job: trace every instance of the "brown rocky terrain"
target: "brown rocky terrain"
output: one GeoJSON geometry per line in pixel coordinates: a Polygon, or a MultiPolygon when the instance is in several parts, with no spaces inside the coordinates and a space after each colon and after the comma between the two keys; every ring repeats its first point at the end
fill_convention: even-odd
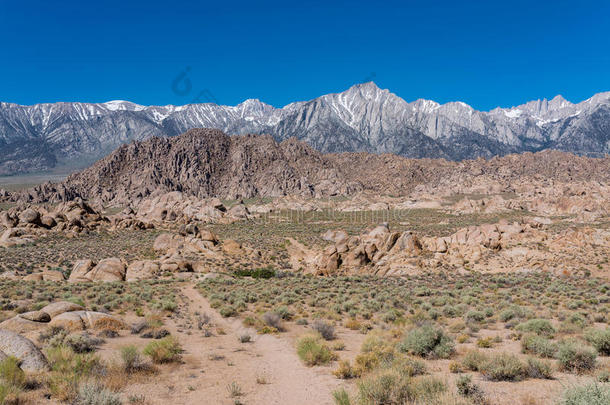
{"type": "Polygon", "coordinates": [[[201,198],[215,197],[222,198],[277,197],[287,195],[322,197],[367,192],[380,195],[409,195],[415,191],[428,190],[450,194],[483,191],[510,192],[526,183],[530,188],[537,185],[550,186],[575,182],[582,183],[594,182],[607,184],[610,179],[610,157],[596,159],[576,156],[568,153],[553,151],[512,155],[501,157],[454,162],[441,159],[410,159],[388,154],[379,155],[366,153],[323,154],[294,139],[278,143],[272,137],[263,135],[229,136],[217,130],[195,129],[175,138],[156,138],[123,146],[85,170],[72,175],[64,182],[57,184],[45,184],[5,198],[15,200],[36,202],[69,200],[78,197],[98,200],[104,203],[132,203],[143,198],[174,191],[201,198]]]}

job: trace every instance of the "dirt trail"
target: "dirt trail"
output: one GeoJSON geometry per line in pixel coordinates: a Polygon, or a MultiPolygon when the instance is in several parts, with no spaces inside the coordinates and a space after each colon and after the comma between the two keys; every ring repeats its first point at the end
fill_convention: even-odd
{"type": "Polygon", "coordinates": [[[332,391],[341,385],[341,381],[332,376],[329,367],[305,367],[298,358],[294,345],[289,336],[258,335],[242,326],[241,321],[222,318],[191,284],[183,288],[184,301],[175,319],[167,323],[168,328],[184,347],[184,364],[179,366],[162,366],[160,375],[154,376],[150,382],[129,386],[126,395],[142,395],[152,404],[233,404],[239,402],[245,404],[317,405],[332,404],[332,391]],[[193,319],[196,312],[210,316],[214,334],[206,338],[193,319]],[[244,391],[240,397],[231,397],[228,387],[233,381],[244,391]],[[252,343],[239,343],[238,336],[248,332],[253,339],[252,343]]]}

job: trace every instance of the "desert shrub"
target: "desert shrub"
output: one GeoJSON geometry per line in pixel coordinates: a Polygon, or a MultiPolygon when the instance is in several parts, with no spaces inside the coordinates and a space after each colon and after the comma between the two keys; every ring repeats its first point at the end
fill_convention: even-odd
{"type": "Polygon", "coordinates": [[[51,368],[51,371],[48,376],[48,385],[52,396],[62,401],[74,401],[78,395],[78,390],[81,381],[101,376],[105,370],[98,356],[90,353],[75,353],[69,346],[60,346],[56,347],[51,347],[46,350],[46,356],[51,368]]]}
{"type": "Polygon", "coordinates": [[[333,392],[333,398],[336,405],[351,405],[351,401],[349,395],[345,389],[340,389],[333,392]]]}
{"type": "Polygon", "coordinates": [[[466,313],[465,318],[467,322],[481,322],[486,319],[486,314],[482,311],[477,311],[473,310],[466,313]]]}
{"type": "Polygon", "coordinates": [[[513,307],[503,310],[499,315],[499,319],[503,322],[507,322],[514,319],[518,319],[523,318],[526,316],[526,312],[524,308],[517,306],[513,306],[513,307]]]}
{"type": "Polygon", "coordinates": [[[488,361],[488,356],[484,353],[478,350],[471,350],[465,354],[461,362],[462,366],[467,370],[472,371],[479,371],[484,363],[488,361]]]}
{"type": "Polygon", "coordinates": [[[549,320],[543,319],[532,319],[518,325],[516,329],[522,332],[530,332],[539,335],[543,336],[552,337],[556,332],[555,328],[552,325],[549,320]]]}
{"type": "Polygon", "coordinates": [[[392,363],[391,367],[398,371],[402,375],[412,377],[425,374],[427,369],[426,364],[422,361],[416,358],[411,357],[402,355],[395,358],[392,363]]]}
{"type": "Polygon", "coordinates": [[[121,405],[121,401],[118,395],[97,383],[87,383],[80,386],[78,392],[78,396],[76,402],[77,405],[121,405]]]}
{"type": "Polygon", "coordinates": [[[255,279],[268,279],[272,278],[276,276],[276,271],[270,267],[265,268],[249,269],[243,269],[237,270],[233,273],[239,277],[251,277],[255,279]]]}
{"type": "Polygon", "coordinates": [[[20,404],[20,390],[13,386],[0,382],[0,404],[4,405],[13,404],[20,404]]]}
{"type": "Polygon", "coordinates": [[[282,330],[281,321],[282,323],[281,318],[277,313],[273,312],[266,312],[262,317],[263,322],[268,326],[274,328],[278,330],[282,330]]]}
{"type": "Polygon", "coordinates": [[[335,331],[334,327],[330,324],[321,320],[316,320],[312,323],[311,328],[319,333],[326,340],[331,340],[335,338],[335,331]]]}
{"type": "Polygon", "coordinates": [[[471,398],[474,403],[484,403],[484,395],[480,387],[472,382],[472,377],[469,375],[461,375],[456,381],[456,385],[458,394],[464,397],[471,398]]]}
{"type": "Polygon", "coordinates": [[[68,335],[68,333],[63,327],[59,326],[51,326],[40,332],[38,337],[38,341],[47,345],[51,339],[58,335],[62,335],[62,342],[64,337],[68,335]]]}
{"type": "Polygon", "coordinates": [[[610,356],[610,327],[604,330],[600,329],[591,329],[586,332],[585,337],[588,342],[597,350],[600,355],[606,356],[610,356]]]}
{"type": "Polygon", "coordinates": [[[123,369],[127,372],[133,372],[143,370],[147,368],[147,366],[139,352],[138,348],[133,345],[128,345],[120,348],[120,353],[122,364],[123,369]]]}
{"type": "Polygon", "coordinates": [[[481,338],[477,339],[476,343],[477,347],[484,348],[489,348],[493,347],[494,342],[493,338],[489,337],[485,337],[487,338],[481,338]]]}
{"type": "Polygon", "coordinates": [[[321,341],[319,336],[315,335],[307,335],[300,338],[297,343],[297,353],[299,357],[307,366],[322,365],[327,363],[336,358],[336,355],[321,341]]]}
{"type": "Polygon", "coordinates": [[[526,369],[526,373],[528,377],[532,378],[541,379],[553,379],[553,374],[552,365],[547,361],[529,357],[527,361],[526,369]]]}
{"type": "Polygon", "coordinates": [[[463,370],[462,366],[459,362],[455,361],[451,361],[448,367],[450,372],[453,373],[459,373],[463,372],[463,370]]]}
{"type": "Polygon", "coordinates": [[[433,358],[447,358],[451,356],[455,349],[454,343],[450,336],[446,335],[442,329],[429,325],[425,325],[411,330],[400,344],[399,349],[404,352],[408,352],[419,356],[433,358]]]}
{"type": "Polygon", "coordinates": [[[228,305],[220,308],[219,313],[224,317],[231,317],[237,315],[237,311],[236,310],[233,306],[228,305]]]}
{"type": "Polygon", "coordinates": [[[435,378],[430,377],[424,378],[412,378],[402,375],[394,369],[382,369],[373,374],[365,377],[358,383],[358,403],[363,405],[394,404],[424,403],[436,403],[435,398],[444,393],[447,389],[446,384],[435,378]]]}
{"type": "Polygon", "coordinates": [[[596,365],[596,359],[597,355],[594,349],[574,342],[569,341],[561,344],[558,351],[557,358],[559,362],[559,365],[562,370],[579,373],[587,372],[594,369],[596,365]]]}
{"type": "Polygon", "coordinates": [[[85,353],[95,351],[99,345],[103,343],[103,340],[92,336],[86,333],[81,334],[72,334],[65,337],[62,343],[70,347],[77,353],[85,353]]]}
{"type": "Polygon", "coordinates": [[[610,403],[610,386],[606,384],[591,383],[587,385],[574,387],[567,389],[562,396],[561,405],[606,405],[610,403]]]}
{"type": "Polygon", "coordinates": [[[339,362],[338,368],[333,371],[333,373],[337,378],[344,379],[349,379],[355,377],[354,371],[349,361],[345,360],[343,360],[339,362]]]}
{"type": "Polygon", "coordinates": [[[19,366],[19,361],[16,357],[9,356],[0,362],[0,383],[4,383],[8,387],[22,388],[25,383],[25,374],[19,366]]]}
{"type": "Polygon", "coordinates": [[[290,309],[286,306],[280,306],[273,311],[279,315],[281,319],[286,320],[291,320],[294,316],[294,315],[290,309]]]}
{"type": "Polygon", "coordinates": [[[181,356],[182,349],[177,339],[172,336],[169,336],[159,340],[151,342],[144,348],[143,353],[151,358],[152,362],[156,364],[178,361],[181,356]]]}
{"type": "Polygon", "coordinates": [[[533,334],[529,334],[522,337],[521,342],[522,353],[528,353],[537,355],[543,357],[550,358],[554,358],[557,352],[558,348],[558,344],[544,337],[533,334]]]}
{"type": "Polygon", "coordinates": [[[526,374],[526,370],[525,366],[517,356],[509,353],[500,353],[490,356],[491,357],[480,366],[480,371],[483,376],[492,381],[517,381],[522,379],[526,374]]]}

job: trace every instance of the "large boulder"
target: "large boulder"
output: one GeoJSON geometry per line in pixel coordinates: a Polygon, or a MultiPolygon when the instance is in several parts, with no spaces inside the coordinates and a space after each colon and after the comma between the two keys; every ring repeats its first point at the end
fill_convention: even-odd
{"type": "Polygon", "coordinates": [[[31,224],[40,225],[40,213],[37,211],[31,208],[27,208],[19,214],[19,221],[22,223],[27,224],[31,224]]]}
{"type": "Polygon", "coordinates": [[[130,281],[134,281],[153,278],[159,272],[160,268],[159,264],[157,262],[150,260],[139,260],[131,263],[127,268],[125,280],[129,282],[130,281]]]}
{"type": "Polygon", "coordinates": [[[115,281],[121,281],[125,280],[126,270],[126,266],[124,262],[118,258],[109,258],[99,261],[96,266],[91,260],[78,260],[75,264],[69,279],[70,282],[104,281],[110,282],[115,281]]]}
{"type": "Polygon", "coordinates": [[[86,276],[88,278],[92,281],[105,281],[109,282],[116,281],[125,281],[126,269],[125,263],[118,258],[108,258],[100,261],[98,263],[86,276]]]}
{"type": "Polygon", "coordinates": [[[81,311],[85,308],[77,304],[71,302],[65,301],[60,301],[49,304],[41,309],[41,311],[47,313],[52,318],[56,317],[56,316],[66,312],[81,311]]]}
{"type": "Polygon", "coordinates": [[[75,311],[73,312],[66,312],[54,317],[49,324],[51,326],[61,326],[68,330],[75,331],[89,329],[96,329],[110,326],[114,326],[120,328],[124,326],[123,322],[119,319],[111,315],[99,312],[87,311],[75,311]]]}
{"type": "Polygon", "coordinates": [[[24,371],[31,372],[39,372],[48,370],[48,363],[45,357],[39,349],[28,339],[14,332],[6,330],[0,329],[0,351],[6,355],[15,357],[21,361],[20,366],[24,371]]]}
{"type": "Polygon", "coordinates": [[[26,333],[39,330],[48,323],[37,322],[32,320],[26,319],[19,315],[16,316],[8,319],[0,323],[0,329],[11,331],[17,333],[26,333]]]}
{"type": "Polygon", "coordinates": [[[158,236],[153,244],[153,249],[156,251],[166,252],[179,250],[184,244],[185,238],[180,235],[174,235],[165,233],[158,236]]]}
{"type": "Polygon", "coordinates": [[[93,261],[89,259],[82,260],[78,260],[74,265],[71,273],[69,278],[69,282],[86,282],[91,280],[87,276],[87,275],[95,265],[93,261]]]}
{"type": "Polygon", "coordinates": [[[3,212],[0,212],[0,224],[2,225],[6,228],[12,228],[18,225],[18,219],[14,216],[5,211],[1,211],[3,212]]]}
{"type": "Polygon", "coordinates": [[[45,323],[50,321],[51,319],[50,315],[48,313],[38,310],[40,311],[32,311],[28,312],[18,315],[20,317],[31,321],[45,323]]]}

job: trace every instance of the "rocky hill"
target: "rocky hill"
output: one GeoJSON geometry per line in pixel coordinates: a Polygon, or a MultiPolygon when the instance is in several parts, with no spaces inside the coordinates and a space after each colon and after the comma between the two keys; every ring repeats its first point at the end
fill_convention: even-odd
{"type": "Polygon", "coordinates": [[[417,100],[410,103],[371,82],[356,85],[341,93],[325,95],[309,101],[292,103],[282,108],[275,108],[258,100],[248,100],[236,106],[223,106],[210,103],[179,106],[143,106],[124,101],[115,101],[97,104],[83,103],[60,103],[25,106],[0,102],[0,175],[45,170],[66,165],[83,167],[109,153],[122,144],[155,136],[166,137],[176,136],[194,128],[217,128],[230,135],[269,134],[279,142],[293,137],[306,142],[315,149],[327,153],[354,152],[391,153],[413,158],[443,158],[454,160],[499,156],[511,153],[552,149],[599,157],[610,152],[610,92],[600,93],[581,103],[573,104],[559,96],[549,100],[537,100],[512,108],[497,108],[491,111],[478,111],[464,103],[453,102],[442,105],[430,100],[417,100]]]}
{"type": "Polygon", "coordinates": [[[350,153],[324,154],[295,139],[290,139],[279,143],[267,135],[229,136],[218,130],[194,129],[180,136],[169,138],[153,138],[124,145],[89,168],[74,174],[59,184],[47,183],[10,197],[24,201],[50,201],[69,200],[78,197],[105,202],[131,202],[150,196],[175,191],[201,198],[214,197],[235,199],[258,196],[271,197],[294,195],[313,197],[348,195],[360,192],[368,192],[380,195],[406,195],[418,188],[459,192],[493,188],[498,191],[512,191],[517,183],[545,184],[594,181],[606,183],[610,181],[610,158],[601,159],[581,157],[559,151],[548,151],[458,162],[441,159],[411,159],[389,154],[350,153]]]}

